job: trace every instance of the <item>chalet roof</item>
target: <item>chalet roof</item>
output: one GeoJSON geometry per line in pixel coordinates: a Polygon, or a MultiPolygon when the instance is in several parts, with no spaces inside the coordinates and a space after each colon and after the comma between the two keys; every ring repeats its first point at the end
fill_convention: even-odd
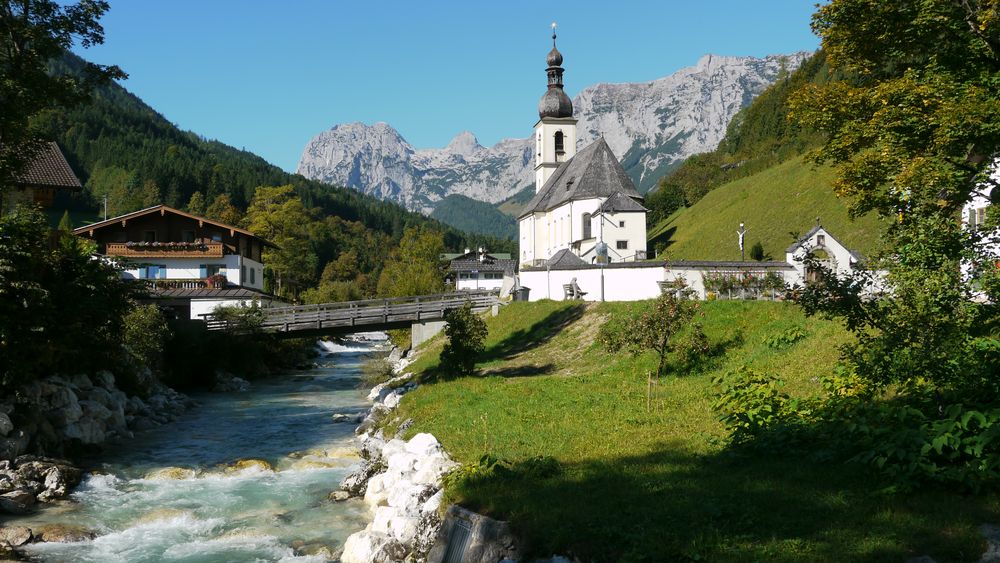
{"type": "Polygon", "coordinates": [[[82,185],[65,158],[58,146],[55,142],[49,142],[36,154],[34,159],[29,163],[25,171],[16,179],[17,183],[25,186],[64,189],[81,189],[82,185]]]}
{"type": "Polygon", "coordinates": [[[568,249],[562,249],[555,254],[548,260],[544,263],[544,268],[552,270],[567,269],[577,269],[582,266],[589,266],[589,264],[574,254],[568,249]]]}
{"type": "Polygon", "coordinates": [[[621,192],[626,196],[638,199],[643,198],[636,190],[632,181],[628,176],[606,142],[602,137],[559,166],[549,179],[526,206],[520,217],[536,212],[551,210],[569,201],[611,196],[617,192],[621,192]]]}
{"type": "Polygon", "coordinates": [[[631,212],[644,212],[648,211],[646,208],[631,197],[621,192],[616,192],[604,201],[598,209],[599,212],[608,213],[631,212]]]}
{"type": "Polygon", "coordinates": [[[276,245],[244,229],[230,225],[214,220],[192,214],[161,204],[151,207],[74,229],[73,233],[77,235],[92,234],[96,230],[105,228],[145,216],[158,213],[162,216],[169,213],[212,225],[229,231],[234,234],[239,233],[258,240],[266,246],[277,248],[276,245]]]}
{"type": "Polygon", "coordinates": [[[845,245],[830,233],[830,232],[820,225],[816,225],[809,231],[786,249],[786,254],[793,253],[800,248],[817,233],[822,230],[826,236],[848,251],[849,254],[856,260],[860,262],[864,260],[864,257],[859,253],[845,245]]]}
{"type": "MultiPolygon", "coordinates": [[[[470,256],[475,257],[478,251],[471,251],[466,253],[442,253],[440,256],[441,260],[446,261],[450,261],[461,258],[470,256]]],[[[508,260],[512,258],[510,253],[486,253],[486,255],[495,259],[508,260]]]]}
{"type": "Polygon", "coordinates": [[[273,299],[274,296],[257,290],[239,287],[232,288],[194,288],[186,289],[182,288],[172,289],[157,289],[152,292],[155,297],[168,298],[209,299],[245,299],[262,298],[273,299]]]}

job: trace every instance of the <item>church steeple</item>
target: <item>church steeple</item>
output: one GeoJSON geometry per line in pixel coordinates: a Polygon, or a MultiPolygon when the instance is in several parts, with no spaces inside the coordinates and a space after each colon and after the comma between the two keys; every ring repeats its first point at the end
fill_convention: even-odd
{"type": "Polygon", "coordinates": [[[553,22],[552,29],[553,46],[546,58],[548,66],[546,70],[548,81],[548,89],[539,102],[539,118],[554,117],[559,118],[572,117],[573,113],[572,102],[563,90],[563,74],[564,70],[561,66],[563,57],[556,47],[556,26],[553,22]]]}
{"type": "Polygon", "coordinates": [[[551,175],[560,164],[573,157],[576,152],[576,121],[573,117],[573,103],[563,89],[563,57],[556,46],[556,24],[552,23],[552,48],[546,57],[548,86],[538,105],[539,120],[536,126],[535,142],[536,148],[535,154],[536,192],[540,190],[551,175]]]}

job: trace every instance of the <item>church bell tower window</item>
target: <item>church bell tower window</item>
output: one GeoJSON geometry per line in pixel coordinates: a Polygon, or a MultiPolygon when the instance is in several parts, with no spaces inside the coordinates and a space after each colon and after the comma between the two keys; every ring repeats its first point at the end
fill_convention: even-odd
{"type": "Polygon", "coordinates": [[[559,158],[565,154],[564,145],[564,136],[562,131],[557,131],[554,136],[555,153],[559,158]]]}

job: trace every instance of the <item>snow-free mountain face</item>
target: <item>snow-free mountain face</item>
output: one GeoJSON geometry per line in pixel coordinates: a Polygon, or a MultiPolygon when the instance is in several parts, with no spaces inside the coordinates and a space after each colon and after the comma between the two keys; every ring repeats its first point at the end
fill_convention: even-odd
{"type": "MultiPolygon", "coordinates": [[[[667,171],[690,155],[715,149],[734,115],[782,74],[794,70],[809,54],[802,52],[791,55],[760,58],[705,55],[696,65],[647,83],[599,84],[584,89],[572,100],[578,124],[578,150],[602,135],[642,192],[649,190],[667,171]]],[[[392,126],[382,122],[371,125],[356,123],[337,125],[313,138],[305,147],[297,171],[308,178],[345,186],[427,213],[446,195],[457,194],[496,204],[534,184],[532,138],[503,140],[491,147],[482,147],[471,132],[461,132],[443,149],[413,149],[392,126]]],[[[534,104],[526,104],[525,122],[534,124],[534,104]]]]}

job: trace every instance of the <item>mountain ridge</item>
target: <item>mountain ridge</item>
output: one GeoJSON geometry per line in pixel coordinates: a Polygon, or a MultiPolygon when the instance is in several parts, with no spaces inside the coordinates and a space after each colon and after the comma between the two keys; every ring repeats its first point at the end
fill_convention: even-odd
{"type": "MultiPolygon", "coordinates": [[[[578,146],[584,146],[602,135],[642,192],[651,188],[662,175],[691,155],[715,149],[733,116],[776,79],[796,68],[809,53],[798,53],[757,57],[705,55],[694,65],[652,81],[632,83],[600,83],[584,88],[574,98],[575,116],[578,120],[578,146]]],[[[444,148],[414,148],[392,125],[382,121],[369,125],[359,122],[338,124],[312,138],[305,147],[296,171],[307,178],[344,186],[402,204],[409,209],[430,213],[436,204],[452,193],[497,205],[534,183],[532,138],[505,138],[490,147],[481,146],[472,131],[459,132],[444,148]]]]}

